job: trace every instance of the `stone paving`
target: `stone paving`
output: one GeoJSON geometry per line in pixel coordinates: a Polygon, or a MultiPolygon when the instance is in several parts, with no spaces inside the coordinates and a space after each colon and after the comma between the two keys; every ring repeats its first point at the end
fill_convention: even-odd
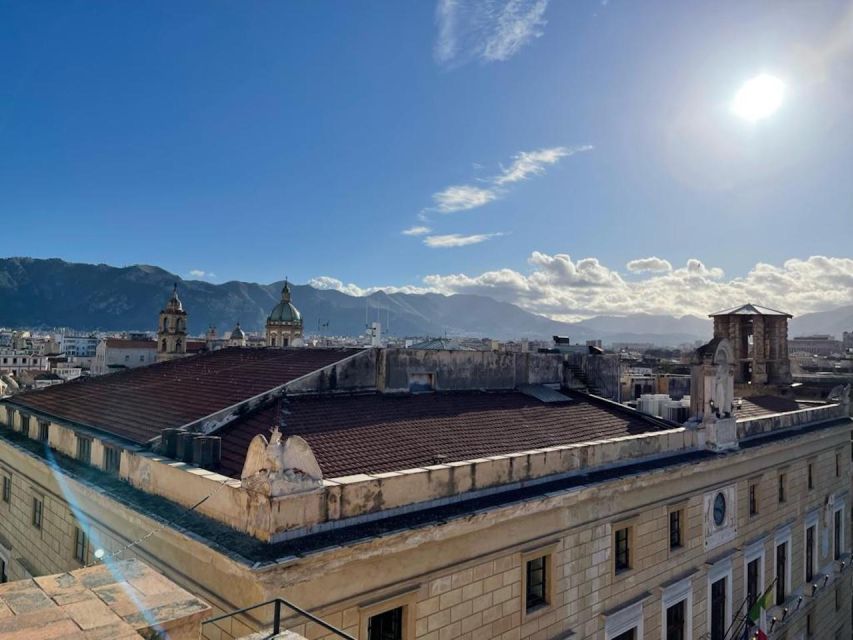
{"type": "Polygon", "coordinates": [[[137,560],[125,560],[108,565],[99,565],[66,573],[18,581],[0,585],[0,640],[120,640],[166,638],[181,640],[200,637],[201,621],[211,613],[209,606],[137,560]]]}

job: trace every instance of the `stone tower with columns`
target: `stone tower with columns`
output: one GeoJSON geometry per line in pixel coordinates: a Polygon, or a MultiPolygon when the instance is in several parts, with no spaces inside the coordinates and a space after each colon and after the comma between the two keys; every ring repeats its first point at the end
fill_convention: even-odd
{"type": "Polygon", "coordinates": [[[266,346],[271,347],[279,347],[298,346],[302,345],[303,329],[303,322],[301,314],[291,301],[291,293],[288,281],[286,279],[281,292],[281,300],[273,309],[266,322],[266,346]]]}
{"type": "Polygon", "coordinates": [[[734,383],[740,387],[751,386],[791,384],[791,375],[788,348],[788,320],[793,317],[787,313],[748,303],[744,305],[710,314],[714,324],[714,338],[726,338],[730,342],[734,366],[734,383]]]}
{"type": "Polygon", "coordinates": [[[177,282],[173,288],[172,294],[165,306],[160,312],[159,317],[157,337],[157,351],[156,360],[160,362],[182,357],[186,355],[187,327],[187,313],[184,309],[177,293],[177,282]]]}

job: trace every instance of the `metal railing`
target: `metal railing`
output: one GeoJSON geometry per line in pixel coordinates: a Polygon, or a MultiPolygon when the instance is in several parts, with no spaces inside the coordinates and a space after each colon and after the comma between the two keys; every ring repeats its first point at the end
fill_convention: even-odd
{"type": "Polygon", "coordinates": [[[273,638],[282,632],[281,624],[282,622],[282,605],[294,612],[329,631],[335,635],[346,640],[358,640],[352,636],[335,627],[307,611],[302,609],[286,600],[279,598],[275,598],[270,600],[224,614],[205,621],[201,624],[207,625],[251,611],[271,604],[274,605],[273,626],[271,637],[273,638]]]}

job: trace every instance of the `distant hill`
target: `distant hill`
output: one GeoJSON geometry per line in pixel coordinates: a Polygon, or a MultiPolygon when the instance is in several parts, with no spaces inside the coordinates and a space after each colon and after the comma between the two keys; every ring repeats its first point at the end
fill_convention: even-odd
{"type": "MultiPolygon", "coordinates": [[[[104,265],[69,263],[58,259],[0,258],[0,326],[46,328],[67,327],[78,330],[154,330],[157,314],[169,295],[173,282],[178,282],[180,296],[189,314],[189,331],[201,335],[209,325],[215,325],[220,334],[230,330],[238,320],[248,331],[261,331],[269,312],[279,299],[282,282],[261,284],[233,281],[219,284],[183,279],[156,266],[138,265],[120,268],[104,265]]],[[[667,346],[709,339],[712,333],[710,320],[693,316],[676,317],[642,314],[599,316],[576,323],[558,322],[486,296],[469,295],[411,294],[378,292],[366,297],[356,297],[332,290],[321,290],[305,285],[293,285],[293,301],[303,313],[306,333],[317,333],[318,322],[329,323],[323,332],[332,335],[362,335],[367,321],[380,320],[386,334],[400,336],[457,336],[547,339],[554,335],[566,335],[578,342],[597,337],[609,342],[647,342],[667,346]]],[[[807,333],[831,333],[840,337],[842,330],[853,330],[853,305],[832,311],[804,315],[792,320],[791,336],[807,333]]]]}
{"type": "Polygon", "coordinates": [[[853,331],[853,304],[832,310],[805,314],[795,317],[790,321],[789,330],[789,337],[793,337],[818,334],[830,334],[840,340],[844,331],[853,331]]]}
{"type": "MultiPolygon", "coordinates": [[[[238,322],[249,331],[261,331],[268,313],[280,298],[281,281],[266,285],[233,281],[219,284],[183,279],[156,266],[138,265],[120,268],[110,266],[70,263],[58,259],[0,258],[0,326],[49,328],[68,327],[79,330],[152,330],[174,282],[179,282],[179,294],[188,313],[190,333],[200,334],[213,324],[221,334],[228,331],[238,322]]],[[[387,333],[395,335],[434,336],[447,335],[544,338],[569,332],[573,326],[524,311],[517,306],[482,296],[425,294],[421,295],[377,292],[365,298],[350,296],[334,290],[321,290],[305,285],[293,285],[293,300],[303,314],[306,333],[317,332],[318,321],[330,323],[323,333],[338,335],[362,335],[367,321],[379,320],[387,333]]],[[[579,339],[588,335],[581,331],[574,334],[579,339]]]]}

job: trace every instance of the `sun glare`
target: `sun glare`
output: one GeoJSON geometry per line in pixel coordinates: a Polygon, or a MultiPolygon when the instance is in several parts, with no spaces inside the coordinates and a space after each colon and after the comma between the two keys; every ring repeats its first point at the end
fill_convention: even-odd
{"type": "Polygon", "coordinates": [[[761,74],[745,82],[735,96],[731,104],[732,111],[738,116],[748,121],[753,122],[769,117],[779,109],[785,94],[785,85],[783,81],[773,75],[761,74]]]}

